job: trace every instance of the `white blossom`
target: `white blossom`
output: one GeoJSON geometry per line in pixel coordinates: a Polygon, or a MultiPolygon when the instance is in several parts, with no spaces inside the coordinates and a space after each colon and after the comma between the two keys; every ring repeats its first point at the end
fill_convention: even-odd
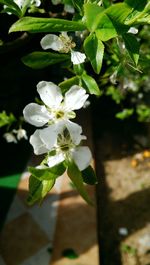
{"type": "MultiPolygon", "coordinates": [[[[24,6],[25,2],[25,0],[14,0],[15,3],[21,8],[24,6]]],[[[31,5],[33,5],[37,7],[40,6],[41,2],[40,0],[31,0],[31,5]]]]}
{"type": "Polygon", "coordinates": [[[48,34],[42,38],[40,43],[42,48],[45,50],[47,49],[51,49],[55,51],[57,51],[63,53],[71,53],[71,60],[73,64],[80,64],[84,62],[86,58],[85,54],[77,51],[74,51],[73,48],[75,47],[75,43],[72,40],[67,34],[66,32],[63,32],[58,36],[54,34],[48,34]]]}
{"type": "Polygon", "coordinates": [[[23,139],[23,138],[27,140],[28,139],[26,130],[22,128],[17,129],[19,130],[14,130],[12,131],[16,134],[17,140],[19,140],[23,139]]]}
{"type": "Polygon", "coordinates": [[[61,90],[58,86],[51,82],[42,81],[40,82],[39,82],[37,86],[37,90],[39,94],[41,99],[45,105],[40,105],[36,103],[31,103],[26,106],[23,111],[24,117],[26,121],[33,125],[37,127],[40,127],[46,125],[61,122],[59,121],[64,120],[66,121],[75,117],[75,113],[74,110],[77,110],[81,108],[84,104],[88,97],[84,88],[80,87],[76,85],[73,86],[66,92],[64,98],[61,92],[61,90]]]}
{"type": "Polygon", "coordinates": [[[71,54],[71,60],[74,65],[80,64],[84,62],[86,58],[85,54],[80,52],[74,51],[72,49],[71,54]]]}
{"type": "Polygon", "coordinates": [[[8,143],[17,143],[17,141],[15,136],[12,132],[8,132],[3,135],[3,136],[8,143]]]}
{"type": "Polygon", "coordinates": [[[119,234],[123,236],[127,236],[128,234],[128,229],[125,227],[120,227],[118,230],[119,234]]]}
{"type": "Polygon", "coordinates": [[[82,127],[74,123],[70,123],[69,120],[66,124],[62,121],[61,123],[57,124],[50,125],[49,127],[43,129],[37,130],[35,132],[30,138],[30,142],[32,145],[34,149],[35,154],[41,154],[49,152],[49,157],[48,155],[47,161],[48,167],[52,167],[66,160],[68,161],[73,160],[78,167],[81,171],[88,167],[90,163],[92,157],[90,149],[86,146],[79,146],[80,142],[84,139],[86,139],[85,135],[81,135],[82,131],[82,127]],[[54,154],[55,155],[50,154],[53,150],[54,154]]]}
{"type": "Polygon", "coordinates": [[[138,29],[137,29],[134,27],[130,27],[130,30],[129,28],[128,33],[137,34],[138,33],[138,29]]]}

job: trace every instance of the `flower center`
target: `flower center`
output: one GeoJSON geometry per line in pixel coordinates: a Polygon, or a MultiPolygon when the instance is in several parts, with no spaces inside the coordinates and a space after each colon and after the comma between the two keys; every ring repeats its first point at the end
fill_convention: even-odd
{"type": "Polygon", "coordinates": [[[68,151],[74,147],[74,145],[70,136],[70,134],[67,128],[65,128],[62,133],[63,134],[58,134],[57,143],[59,147],[59,149],[63,152],[67,153],[68,151]]]}
{"type": "Polygon", "coordinates": [[[56,112],[56,118],[59,119],[63,118],[65,114],[64,112],[60,110],[61,111],[56,112]]]}

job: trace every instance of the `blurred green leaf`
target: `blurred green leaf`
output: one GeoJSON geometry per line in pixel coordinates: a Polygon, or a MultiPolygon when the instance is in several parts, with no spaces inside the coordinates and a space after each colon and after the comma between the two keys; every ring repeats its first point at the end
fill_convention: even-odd
{"type": "Polygon", "coordinates": [[[96,17],[105,9],[101,7],[96,4],[89,3],[85,3],[87,4],[84,4],[84,17],[83,19],[85,20],[87,27],[89,30],[90,31],[92,32],[95,28],[93,28],[94,22],[96,18],[96,17]],[[94,21],[93,19],[94,17],[94,21]]]}
{"type": "Polygon", "coordinates": [[[41,69],[47,67],[47,66],[62,62],[70,59],[70,56],[65,54],[60,54],[48,52],[41,52],[35,51],[23,57],[22,56],[22,61],[25,65],[34,69],[41,69]]]}
{"type": "Polygon", "coordinates": [[[122,36],[125,43],[125,46],[131,58],[135,65],[137,65],[138,64],[139,56],[140,43],[139,43],[134,35],[130,33],[126,33],[128,34],[123,34],[122,36]]]}
{"type": "Polygon", "coordinates": [[[116,114],[116,118],[123,120],[130,117],[130,115],[131,117],[134,111],[134,109],[124,109],[124,110],[116,114]]]}
{"type": "Polygon", "coordinates": [[[31,175],[29,179],[29,194],[27,199],[27,203],[30,205],[33,205],[36,201],[42,202],[43,199],[52,188],[54,186],[55,182],[56,181],[52,179],[50,180],[45,180],[41,181],[32,175],[31,175]]]}
{"type": "Polygon", "coordinates": [[[48,168],[43,168],[41,169],[33,167],[29,167],[29,172],[35,177],[40,180],[46,180],[55,179],[60,176],[64,173],[66,169],[63,163],[61,163],[53,167],[50,168],[46,167],[48,168]]]}
{"type": "Polygon", "coordinates": [[[85,186],[84,186],[82,177],[81,173],[76,165],[72,162],[70,162],[68,166],[68,168],[67,173],[69,177],[73,183],[80,194],[87,203],[93,205],[93,203],[86,190],[85,186]]]}
{"type": "Polygon", "coordinates": [[[15,123],[16,119],[15,116],[11,113],[8,115],[7,116],[6,111],[2,111],[0,114],[0,127],[6,126],[7,125],[11,125],[14,121],[15,123]]]}
{"type": "Polygon", "coordinates": [[[59,87],[60,87],[63,93],[63,94],[70,89],[71,86],[75,85],[79,85],[80,78],[77,76],[73,76],[75,77],[72,77],[60,83],[59,82],[59,87]]]}
{"type": "Polygon", "coordinates": [[[83,180],[83,182],[90,185],[94,185],[98,183],[96,175],[92,167],[90,166],[85,169],[86,170],[81,171],[82,176],[83,180]]]}

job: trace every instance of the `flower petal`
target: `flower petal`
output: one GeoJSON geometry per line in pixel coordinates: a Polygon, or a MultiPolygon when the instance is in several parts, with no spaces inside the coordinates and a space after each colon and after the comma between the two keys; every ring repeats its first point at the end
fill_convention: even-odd
{"type": "Polygon", "coordinates": [[[71,60],[74,65],[80,64],[84,62],[86,58],[85,54],[80,52],[75,51],[71,51],[71,60]]]}
{"type": "Polygon", "coordinates": [[[57,142],[57,137],[58,133],[57,132],[57,125],[53,124],[54,125],[51,125],[48,127],[44,129],[40,130],[40,137],[42,141],[45,145],[48,150],[51,151],[55,146],[57,142]]]}
{"type": "Polygon", "coordinates": [[[24,108],[23,112],[25,120],[29,123],[37,127],[40,127],[46,124],[51,118],[50,114],[47,110],[45,106],[41,106],[35,103],[31,103],[29,104],[24,108]]]}
{"type": "Polygon", "coordinates": [[[86,146],[82,146],[75,148],[72,152],[72,157],[74,161],[78,167],[80,171],[84,170],[86,168],[90,165],[90,162],[92,158],[92,155],[90,149],[86,146]]]}
{"type": "Polygon", "coordinates": [[[41,140],[40,136],[40,132],[42,131],[42,129],[40,130],[36,130],[33,135],[31,135],[29,142],[30,142],[34,149],[34,153],[37,155],[43,154],[48,152],[49,151],[46,147],[45,143],[41,140]]]}
{"type": "Polygon", "coordinates": [[[42,100],[45,104],[46,105],[51,108],[56,109],[57,109],[61,102],[63,98],[62,93],[61,95],[61,90],[58,86],[51,82],[41,81],[37,84],[37,90],[42,100]]]}
{"type": "Polygon", "coordinates": [[[56,51],[61,51],[59,50],[63,49],[64,45],[60,38],[57,35],[53,34],[48,34],[42,38],[40,43],[42,48],[45,50],[48,49],[52,49],[56,51]]]}
{"type": "Polygon", "coordinates": [[[70,134],[72,140],[75,145],[78,145],[81,141],[82,139],[86,139],[86,136],[85,138],[82,134],[81,136],[82,131],[82,127],[79,125],[75,123],[68,120],[68,122],[66,119],[65,123],[65,127],[66,126],[70,134]]]}
{"type": "Polygon", "coordinates": [[[65,109],[69,111],[74,110],[80,109],[82,106],[83,108],[83,106],[89,95],[87,93],[86,95],[86,90],[83,88],[79,86],[75,85],[71,87],[67,93],[66,91],[64,102],[65,109]]]}
{"type": "Polygon", "coordinates": [[[61,153],[53,156],[49,156],[47,162],[49,167],[52,167],[64,161],[65,159],[63,153],[61,153]]]}

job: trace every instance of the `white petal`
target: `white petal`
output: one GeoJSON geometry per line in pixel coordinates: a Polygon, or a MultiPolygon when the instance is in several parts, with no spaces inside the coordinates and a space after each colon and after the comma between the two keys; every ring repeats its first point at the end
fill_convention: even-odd
{"type": "Polygon", "coordinates": [[[24,108],[23,112],[25,120],[29,123],[37,127],[40,127],[44,125],[48,122],[51,117],[49,112],[47,110],[45,106],[41,106],[35,103],[31,103],[29,104],[24,108]]]}
{"type": "Polygon", "coordinates": [[[84,62],[86,58],[85,54],[80,52],[72,51],[71,52],[71,60],[74,65],[80,64],[84,62]]]}
{"type": "Polygon", "coordinates": [[[40,137],[42,141],[45,145],[48,150],[50,151],[55,147],[57,140],[57,125],[53,124],[54,125],[51,125],[48,127],[44,129],[40,130],[40,137]]]}
{"type": "Polygon", "coordinates": [[[64,158],[63,153],[61,153],[53,156],[49,156],[47,162],[49,167],[52,167],[64,161],[64,158]]]}
{"type": "Polygon", "coordinates": [[[40,42],[41,46],[44,50],[48,49],[52,49],[56,51],[60,51],[64,46],[63,42],[61,40],[57,35],[52,34],[48,34],[42,38],[40,42]]]}
{"type": "Polygon", "coordinates": [[[61,95],[61,90],[58,86],[51,82],[42,81],[37,84],[37,90],[42,100],[45,104],[46,105],[51,108],[56,109],[57,109],[61,102],[63,98],[62,93],[61,95]]]}
{"type": "Polygon", "coordinates": [[[81,146],[76,148],[75,148],[73,152],[72,153],[72,157],[74,161],[78,167],[80,171],[81,171],[88,167],[90,164],[92,157],[92,155],[90,149],[86,146],[81,146]]]}
{"type": "Polygon", "coordinates": [[[75,13],[75,10],[73,6],[68,4],[65,4],[64,6],[64,10],[67,12],[72,14],[75,13]]]}
{"type": "Polygon", "coordinates": [[[129,28],[128,33],[137,34],[138,33],[138,29],[137,29],[134,27],[130,27],[130,30],[129,28]]]}
{"type": "Polygon", "coordinates": [[[83,135],[81,135],[82,131],[82,127],[77,124],[70,121],[66,121],[65,124],[70,134],[72,140],[75,145],[78,145],[81,141],[83,139],[83,135]]]}
{"type": "Polygon", "coordinates": [[[34,149],[34,153],[37,155],[43,154],[48,152],[49,151],[46,147],[45,142],[44,144],[40,137],[40,134],[41,130],[36,130],[34,134],[32,135],[31,136],[29,142],[30,142],[34,149]]]}
{"type": "Polygon", "coordinates": [[[64,102],[65,109],[69,111],[74,110],[80,109],[82,106],[83,108],[83,106],[89,95],[87,93],[86,95],[86,90],[83,88],[76,85],[75,85],[71,87],[67,93],[66,91],[64,102]]]}

